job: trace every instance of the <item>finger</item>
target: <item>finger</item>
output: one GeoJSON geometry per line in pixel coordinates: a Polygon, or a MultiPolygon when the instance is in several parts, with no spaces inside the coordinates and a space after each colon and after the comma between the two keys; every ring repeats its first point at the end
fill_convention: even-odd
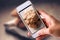
{"type": "Polygon", "coordinates": [[[49,29],[45,27],[45,28],[42,29],[38,31],[38,34],[39,36],[42,35],[50,34],[49,29]]]}
{"type": "Polygon", "coordinates": [[[37,36],[36,40],[41,40],[47,36],[49,35],[42,35],[38,37],[37,36]]]}
{"type": "Polygon", "coordinates": [[[42,15],[40,16],[43,16],[43,19],[47,26],[50,27],[54,25],[54,22],[57,20],[52,16],[48,14],[48,13],[43,10],[41,10],[38,12],[42,15]]]}
{"type": "Polygon", "coordinates": [[[37,37],[36,40],[42,40],[42,38],[41,37],[37,37]]]}
{"type": "Polygon", "coordinates": [[[54,17],[43,10],[40,10],[39,12],[42,16],[44,18],[47,20],[49,19],[50,20],[56,20],[54,17]]]}
{"type": "Polygon", "coordinates": [[[40,10],[39,12],[44,18],[49,19],[50,15],[46,12],[44,10],[40,10]]]}
{"type": "Polygon", "coordinates": [[[12,9],[11,15],[14,17],[18,17],[18,14],[15,8],[13,11],[12,9]]]}
{"type": "Polygon", "coordinates": [[[40,10],[39,13],[40,14],[45,17],[46,16],[50,16],[46,11],[42,10],[40,10]]]}
{"type": "Polygon", "coordinates": [[[30,31],[29,33],[28,31],[27,36],[30,37],[31,35],[30,31]]]}

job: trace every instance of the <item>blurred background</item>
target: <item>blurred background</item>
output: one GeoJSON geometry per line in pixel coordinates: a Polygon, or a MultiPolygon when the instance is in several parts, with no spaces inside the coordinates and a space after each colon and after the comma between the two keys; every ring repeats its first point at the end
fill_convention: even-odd
{"type": "MultiPolygon", "coordinates": [[[[0,40],[30,40],[27,38],[27,31],[23,31],[24,30],[18,29],[18,28],[14,28],[15,31],[14,31],[12,34],[14,34],[14,32],[17,32],[18,33],[19,32],[19,35],[15,33],[15,36],[10,35],[12,33],[10,32],[10,34],[6,33],[6,28],[4,27],[4,23],[10,20],[12,20],[14,17],[11,16],[11,11],[14,9],[19,5],[26,1],[26,0],[0,0],[0,40]],[[24,39],[21,39],[21,38],[24,38],[24,39]],[[18,35],[18,36],[16,36],[16,35],[18,35]],[[16,37],[19,37],[19,38],[16,37]],[[21,36],[21,35],[23,35],[21,36]],[[21,35],[20,34],[21,34],[21,35]],[[20,35],[20,36],[19,35],[20,35]],[[20,38],[20,39],[19,38],[20,38]],[[26,38],[27,38],[27,39],[26,38]]],[[[45,10],[48,13],[55,17],[57,20],[60,20],[60,1],[59,0],[31,0],[31,1],[34,5],[36,7],[36,9],[40,10],[39,9],[42,9],[45,10]]],[[[45,40],[60,40],[60,38],[52,37],[52,36],[47,37],[45,40]]],[[[8,28],[7,28],[8,29],[8,28]]]]}

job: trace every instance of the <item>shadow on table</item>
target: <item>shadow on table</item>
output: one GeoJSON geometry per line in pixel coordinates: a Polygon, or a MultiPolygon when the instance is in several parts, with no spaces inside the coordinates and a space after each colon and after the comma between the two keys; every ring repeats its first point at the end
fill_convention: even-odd
{"type": "Polygon", "coordinates": [[[16,37],[21,40],[35,40],[32,38],[26,37],[22,35],[21,35],[18,33],[13,29],[10,30],[9,27],[5,26],[5,29],[6,33],[7,33],[16,37]]]}

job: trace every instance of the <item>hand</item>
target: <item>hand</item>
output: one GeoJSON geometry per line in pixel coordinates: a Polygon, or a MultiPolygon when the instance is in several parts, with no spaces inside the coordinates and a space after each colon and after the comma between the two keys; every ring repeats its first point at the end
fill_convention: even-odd
{"type": "MultiPolygon", "coordinates": [[[[43,17],[43,20],[48,27],[47,29],[46,27],[38,31],[38,35],[46,35],[47,34],[53,36],[60,37],[60,21],[59,21],[52,16],[48,14],[44,11],[40,11],[40,13],[43,17]]],[[[39,38],[38,37],[38,39],[39,39],[39,38]]]]}
{"type": "MultiPolygon", "coordinates": [[[[40,35],[40,36],[35,39],[37,40],[41,40],[47,36],[49,35],[40,35]]],[[[29,31],[27,36],[30,37],[31,35],[31,33],[29,31]]]]}
{"type": "MultiPolygon", "coordinates": [[[[44,28],[39,30],[38,33],[39,37],[36,38],[36,40],[40,40],[46,36],[46,35],[57,36],[55,37],[60,37],[60,21],[59,21],[56,19],[51,15],[50,15],[44,11],[42,10],[39,11],[39,12],[43,18],[42,18],[45,23],[48,27],[47,29],[46,27],[44,28]]],[[[30,33],[27,34],[30,35],[30,33]]]]}
{"type": "Polygon", "coordinates": [[[52,16],[47,13],[46,12],[42,10],[41,12],[40,10],[40,14],[43,16],[43,20],[48,27],[47,29],[46,27],[38,31],[38,35],[45,35],[46,34],[54,36],[60,37],[60,21],[59,21],[52,16]]]}
{"type": "MultiPolygon", "coordinates": [[[[39,11],[40,13],[43,17],[44,18],[42,18],[45,23],[48,27],[47,29],[46,27],[38,31],[38,35],[40,35],[40,37],[37,37],[36,40],[41,39],[44,37],[45,37],[46,34],[58,37],[60,37],[60,21],[59,21],[52,16],[47,13],[46,12],[42,10],[43,11],[39,11]]],[[[20,21],[20,19],[15,9],[12,13],[12,16],[17,17],[20,21]]],[[[29,33],[29,35],[30,35],[30,34],[29,33]]]]}

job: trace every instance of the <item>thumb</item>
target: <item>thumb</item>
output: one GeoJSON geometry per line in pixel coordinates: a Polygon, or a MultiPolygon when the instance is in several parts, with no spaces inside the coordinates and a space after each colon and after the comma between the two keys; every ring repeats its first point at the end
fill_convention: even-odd
{"type": "Polygon", "coordinates": [[[48,35],[50,34],[49,29],[50,28],[44,28],[38,31],[38,33],[39,37],[41,35],[49,34],[48,35]]]}
{"type": "Polygon", "coordinates": [[[27,36],[30,37],[31,35],[30,31],[29,33],[28,31],[27,36]]]}

